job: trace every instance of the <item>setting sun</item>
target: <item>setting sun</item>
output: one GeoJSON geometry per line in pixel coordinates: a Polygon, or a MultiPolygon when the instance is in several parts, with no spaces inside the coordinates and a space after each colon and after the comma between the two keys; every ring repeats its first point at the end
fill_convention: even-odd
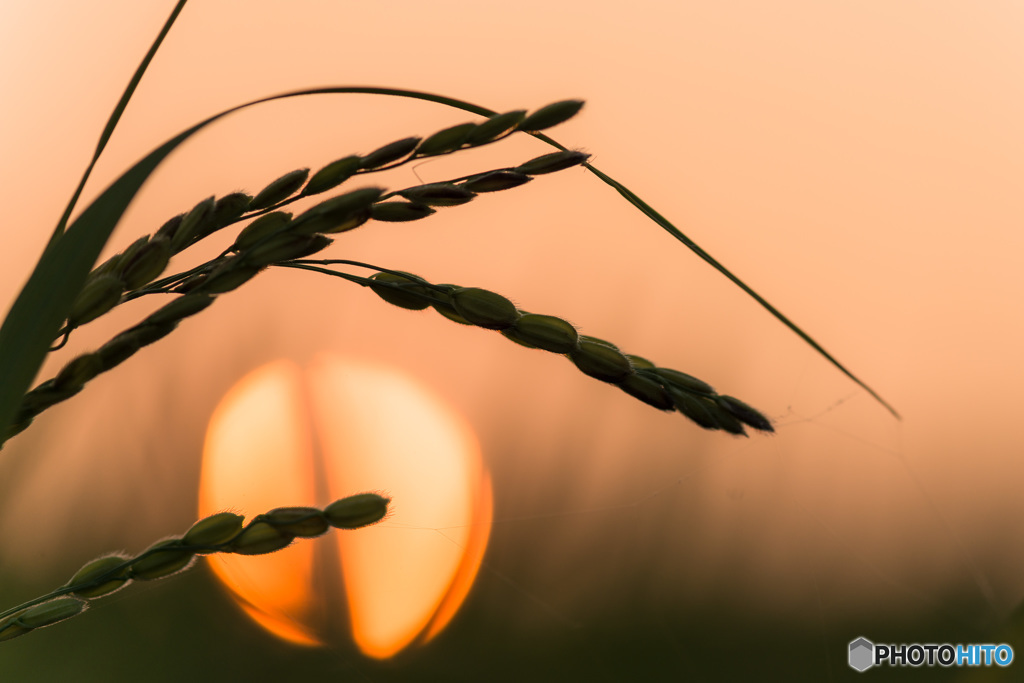
{"type": "Polygon", "coordinates": [[[258,557],[212,556],[210,565],[248,615],[271,632],[296,644],[317,645],[347,633],[365,654],[384,659],[415,642],[427,642],[443,629],[466,597],[486,548],[492,513],[491,484],[475,437],[465,420],[419,384],[395,369],[320,356],[306,368],[284,359],[254,369],[226,394],[212,417],[206,439],[199,497],[201,517],[229,507],[250,516],[279,506],[324,505],[337,498],[365,490],[381,490],[392,498],[392,511],[382,525],[298,543],[280,552],[258,557]]]}

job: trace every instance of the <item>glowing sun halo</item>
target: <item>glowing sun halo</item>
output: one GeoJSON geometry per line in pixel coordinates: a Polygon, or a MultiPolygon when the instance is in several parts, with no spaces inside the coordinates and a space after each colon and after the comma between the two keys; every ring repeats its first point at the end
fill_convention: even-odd
{"type": "Polygon", "coordinates": [[[475,438],[465,421],[426,389],[395,369],[321,355],[305,369],[284,359],[253,370],[226,394],[211,418],[204,451],[199,500],[201,517],[229,508],[250,516],[276,507],[302,505],[323,506],[337,498],[367,490],[383,491],[393,499],[391,515],[381,525],[299,542],[282,551],[262,556],[211,555],[210,565],[246,612],[266,629],[296,644],[318,645],[347,631],[365,654],[382,659],[414,643],[433,639],[454,615],[471,587],[486,547],[492,516],[491,484],[475,438]]]}

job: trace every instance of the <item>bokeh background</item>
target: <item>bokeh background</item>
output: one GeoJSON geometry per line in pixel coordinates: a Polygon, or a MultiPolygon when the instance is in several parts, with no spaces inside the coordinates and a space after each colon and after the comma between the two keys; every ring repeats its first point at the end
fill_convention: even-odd
{"type": "MultiPolygon", "coordinates": [[[[103,599],[86,615],[0,647],[0,674],[12,680],[295,680],[330,674],[354,680],[841,680],[848,676],[846,643],[861,635],[877,642],[1000,642],[1024,593],[1019,408],[1024,383],[1021,270],[1024,160],[1024,10],[1015,2],[681,2],[365,3],[204,0],[187,6],[146,75],[87,187],[81,207],[133,162],[169,137],[217,111],[264,95],[322,85],[380,85],[434,91],[505,111],[577,96],[588,106],[553,137],[594,154],[594,164],[626,184],[804,328],[901,411],[899,422],[748,298],[584,170],[572,169],[408,225],[369,224],[340,238],[331,253],[505,294],[528,310],[559,315],[631,352],[695,375],[761,409],[776,421],[777,436],[740,439],[702,431],[676,415],[661,414],[575,371],[564,359],[511,345],[502,336],[395,308],[356,286],[303,273],[267,272],[46,416],[5,448],[0,459],[0,595],[6,608],[62,583],[86,560],[113,549],[136,551],[194,521],[203,433],[216,402],[245,372],[279,357],[305,362],[321,350],[392,365],[445,398],[476,430],[494,484],[494,527],[477,583],[450,627],[428,646],[379,663],[342,641],[311,651],[276,641],[246,619],[205,568],[103,599]]],[[[3,208],[0,298],[12,302],[83,171],[110,110],[172,7],[173,2],[15,0],[0,3],[0,204],[3,208]]],[[[235,115],[194,137],[152,177],[113,236],[111,253],[209,195],[257,189],[282,174],[474,118],[428,103],[367,96],[319,96],[270,104],[235,115]]],[[[394,171],[382,181],[395,188],[516,164],[549,150],[536,140],[520,136],[492,147],[394,171]]],[[[56,354],[43,375],[143,317],[153,306],[141,300],[76,333],[68,353],[56,354]]],[[[960,671],[877,670],[873,677],[956,677],[960,671]]],[[[207,258],[231,242],[228,234],[208,247],[207,258]]]]}

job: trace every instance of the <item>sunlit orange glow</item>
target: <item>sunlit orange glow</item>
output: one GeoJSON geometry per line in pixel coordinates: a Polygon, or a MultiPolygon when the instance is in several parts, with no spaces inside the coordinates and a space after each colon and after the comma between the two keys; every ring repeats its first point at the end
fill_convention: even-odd
{"type": "Polygon", "coordinates": [[[331,631],[349,630],[359,648],[371,657],[388,658],[417,640],[424,643],[441,631],[464,601],[484,555],[492,517],[491,484],[476,440],[465,421],[424,388],[396,370],[320,356],[306,370],[289,361],[277,361],[249,373],[224,397],[211,419],[206,441],[200,489],[200,516],[230,508],[250,516],[280,506],[319,505],[359,491],[384,490],[393,498],[391,514],[382,525],[312,541],[301,541],[280,552],[258,557],[212,556],[212,568],[251,617],[274,634],[297,644],[321,645],[331,631]]]}
{"type": "Polygon", "coordinates": [[[493,499],[490,478],[486,472],[482,472],[479,489],[481,499],[476,509],[478,516],[474,524],[474,533],[470,533],[469,542],[462,556],[462,560],[448,591],[431,621],[423,636],[425,642],[436,636],[454,616],[459,606],[467,595],[482,561],[486,547],[488,533],[493,517],[493,499]]]}

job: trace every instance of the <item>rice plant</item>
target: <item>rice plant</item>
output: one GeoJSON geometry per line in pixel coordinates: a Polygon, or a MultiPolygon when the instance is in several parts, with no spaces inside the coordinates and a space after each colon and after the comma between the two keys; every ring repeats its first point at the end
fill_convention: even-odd
{"type": "MultiPolygon", "coordinates": [[[[286,93],[243,104],[210,117],[167,141],[126,171],[71,223],[70,218],[85,184],[148,65],[187,1],[180,0],[140,65],[102,133],[94,155],[35,268],[0,328],[0,444],[26,430],[45,410],[84,391],[91,380],[129,360],[143,348],[170,336],[181,323],[268,270],[283,268],[312,271],[365,287],[390,304],[413,311],[432,310],[455,323],[493,330],[519,345],[561,355],[584,375],[619,387],[626,394],[664,412],[677,412],[699,427],[745,437],[748,429],[767,434],[775,430],[770,419],[740,399],[718,392],[708,382],[620,350],[614,343],[581,334],[563,318],[521,310],[506,297],[470,283],[462,285],[439,283],[391,267],[320,255],[347,231],[373,229],[375,223],[418,221],[469,202],[507,200],[480,196],[504,192],[569,168],[582,167],[619,192],[623,198],[732,281],[889,410],[895,411],[803,331],[625,186],[590,164],[588,154],[566,148],[543,133],[581,112],[582,100],[562,100],[534,110],[498,112],[467,102],[431,93],[376,87],[329,87],[286,93]],[[314,172],[307,168],[290,170],[258,191],[206,197],[102,263],[95,264],[112,231],[147,178],[175,148],[209,124],[242,109],[278,99],[353,93],[419,99],[472,114],[477,118],[431,133],[420,131],[362,155],[339,150],[337,159],[314,172]],[[420,160],[494,144],[519,133],[531,135],[555,147],[553,152],[508,166],[398,190],[367,183],[371,175],[420,160]],[[160,308],[94,350],[81,352],[52,377],[31,386],[48,353],[74,343],[76,331],[141,296],[169,299],[160,308]],[[234,242],[222,253],[193,268],[168,274],[174,257],[216,233],[235,232],[234,242]],[[287,209],[292,203],[314,196],[321,201],[297,215],[287,209]]],[[[385,518],[390,500],[372,492],[340,499],[325,508],[278,508],[245,522],[238,514],[222,513],[200,520],[181,536],[165,539],[136,555],[103,555],[81,567],[62,587],[0,613],[0,640],[8,640],[82,613],[91,601],[108,595],[132,583],[174,575],[192,565],[197,555],[216,553],[257,554],[277,551],[298,538],[317,537],[331,528],[354,530],[385,518]]]]}

